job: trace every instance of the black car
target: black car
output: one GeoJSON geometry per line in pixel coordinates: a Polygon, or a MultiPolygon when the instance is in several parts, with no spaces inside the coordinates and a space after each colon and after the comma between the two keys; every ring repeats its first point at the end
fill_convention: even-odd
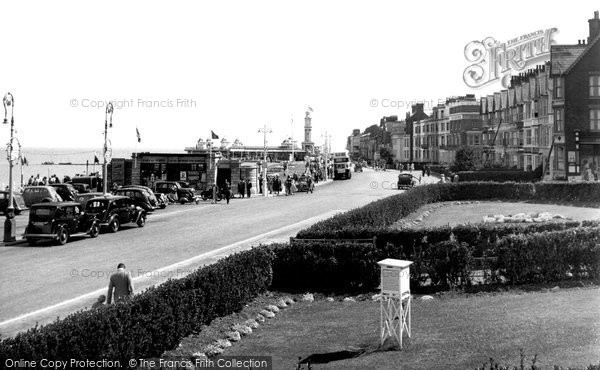
{"type": "MultiPolygon", "coordinates": [[[[14,212],[17,216],[26,208],[24,200],[21,194],[13,191],[13,206],[14,212]]],[[[0,191],[0,212],[5,213],[8,207],[9,199],[9,191],[0,191]]]]}
{"type": "Polygon", "coordinates": [[[124,196],[107,196],[94,198],[89,200],[86,205],[86,213],[95,218],[101,227],[107,227],[109,231],[114,233],[120,229],[121,225],[129,223],[134,223],[141,228],[145,225],[147,214],[142,208],[135,206],[131,198],[124,196]]]}
{"type": "Polygon", "coordinates": [[[135,206],[139,206],[147,212],[151,212],[159,207],[155,199],[154,195],[147,190],[142,188],[131,188],[121,188],[115,191],[113,195],[121,196],[125,196],[131,198],[135,206]]]}
{"type": "Polygon", "coordinates": [[[402,173],[398,175],[397,188],[398,189],[409,189],[415,186],[420,180],[414,176],[408,173],[402,173]]]}
{"type": "Polygon", "coordinates": [[[183,204],[188,202],[197,201],[198,197],[195,193],[194,189],[190,188],[185,188],[177,181],[157,181],[155,184],[155,192],[164,194],[170,199],[175,202],[177,201],[183,204]]]}
{"type": "MultiPolygon", "coordinates": [[[[89,193],[91,190],[88,184],[82,183],[71,183],[72,186],[77,190],[78,194],[82,194],[89,193]]],[[[94,190],[96,190],[95,188],[94,190]]]]}
{"type": "Polygon", "coordinates": [[[89,215],[82,211],[83,207],[78,203],[74,202],[46,202],[32,205],[29,212],[29,221],[25,231],[24,238],[26,238],[30,245],[34,245],[38,240],[53,240],[62,245],[68,242],[70,238],[88,235],[93,238],[98,236],[100,229],[99,224],[94,216],[89,215]]]}
{"type": "Polygon", "coordinates": [[[80,203],[83,208],[84,208],[84,210],[88,200],[98,197],[103,196],[103,192],[90,192],[82,194],[78,194],[75,199],[76,202],[80,203]]]}
{"type": "MultiPolygon", "coordinates": [[[[121,190],[133,188],[134,189],[139,189],[143,190],[143,192],[148,198],[149,202],[153,209],[161,208],[165,208],[164,207],[160,207],[160,203],[156,194],[152,189],[146,186],[140,185],[126,185],[119,187],[117,190],[121,190]]],[[[116,190],[115,191],[114,193],[116,193],[116,190]]]]}
{"type": "Polygon", "coordinates": [[[76,197],[78,193],[77,191],[72,184],[65,183],[63,184],[51,184],[50,186],[54,187],[56,191],[61,197],[64,201],[75,201],[75,197],[76,197]]]}

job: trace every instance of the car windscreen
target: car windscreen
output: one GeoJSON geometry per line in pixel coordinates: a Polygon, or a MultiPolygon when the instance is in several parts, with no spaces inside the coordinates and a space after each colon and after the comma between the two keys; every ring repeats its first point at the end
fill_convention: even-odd
{"type": "Polygon", "coordinates": [[[87,212],[97,213],[98,212],[102,212],[107,208],[109,200],[98,199],[100,200],[92,200],[88,201],[85,208],[87,212]]]}

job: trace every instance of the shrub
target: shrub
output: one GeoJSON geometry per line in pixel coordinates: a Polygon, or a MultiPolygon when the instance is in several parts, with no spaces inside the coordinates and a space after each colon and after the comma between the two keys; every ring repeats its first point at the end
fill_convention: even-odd
{"type": "Polygon", "coordinates": [[[430,260],[428,274],[433,285],[453,288],[462,285],[470,285],[471,281],[469,274],[469,266],[471,262],[471,251],[466,243],[460,243],[448,240],[436,243],[431,247],[429,258],[430,260]]]}
{"type": "Polygon", "coordinates": [[[273,256],[268,249],[257,248],[221,259],[214,264],[201,268],[182,279],[169,281],[133,297],[130,301],[107,306],[100,309],[79,311],[51,324],[35,328],[0,341],[0,358],[25,358],[29,360],[40,360],[44,358],[67,360],[71,358],[101,359],[106,358],[120,361],[126,365],[131,358],[147,358],[161,355],[165,350],[172,349],[183,337],[192,333],[219,316],[223,316],[239,310],[247,303],[270,286],[272,275],[271,265],[273,256]]]}
{"type": "Polygon", "coordinates": [[[482,181],[485,182],[538,182],[542,177],[536,172],[529,171],[499,170],[483,170],[481,171],[458,171],[459,181],[472,182],[482,181]]]}

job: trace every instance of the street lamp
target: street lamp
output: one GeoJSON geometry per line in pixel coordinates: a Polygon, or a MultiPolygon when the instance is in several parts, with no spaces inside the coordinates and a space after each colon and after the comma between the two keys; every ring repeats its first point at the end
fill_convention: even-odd
{"type": "Polygon", "coordinates": [[[104,140],[104,151],[103,155],[104,159],[103,164],[103,194],[106,195],[108,191],[107,177],[108,167],[107,169],[108,162],[108,158],[112,150],[108,148],[108,128],[112,128],[112,116],[114,111],[113,106],[110,101],[107,105],[105,112],[105,117],[104,140]]]}
{"type": "Polygon", "coordinates": [[[258,130],[258,133],[263,133],[264,137],[263,158],[263,174],[262,179],[263,177],[262,186],[263,196],[267,197],[267,140],[266,138],[267,134],[272,132],[272,130],[266,126],[266,123],[262,128],[258,130]]]}
{"type": "Polygon", "coordinates": [[[4,226],[4,242],[12,242],[16,240],[16,223],[13,204],[13,148],[14,126],[14,96],[9,92],[3,97],[3,102],[5,113],[3,124],[8,124],[8,111],[10,106],[10,122],[11,128],[10,139],[7,150],[7,158],[9,162],[9,195],[6,213],[6,218],[4,226]]]}

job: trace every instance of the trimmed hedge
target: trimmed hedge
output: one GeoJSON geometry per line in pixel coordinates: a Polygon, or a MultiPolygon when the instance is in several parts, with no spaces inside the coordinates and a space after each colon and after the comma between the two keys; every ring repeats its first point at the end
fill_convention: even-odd
{"type": "Polygon", "coordinates": [[[130,359],[147,358],[159,356],[165,351],[176,346],[182,338],[200,329],[202,325],[209,323],[215,318],[237,311],[269,287],[272,279],[272,264],[273,254],[266,248],[256,248],[221,259],[214,264],[199,269],[182,279],[169,281],[133,297],[131,301],[106,306],[100,309],[79,311],[53,323],[32,329],[0,341],[0,358],[39,360],[46,358],[57,360],[68,360],[72,358],[95,360],[105,359],[118,360],[127,365],[130,359]]]}
{"type": "Polygon", "coordinates": [[[461,182],[489,182],[487,181],[496,182],[536,182],[541,180],[541,173],[534,171],[495,170],[483,170],[479,171],[460,171],[457,173],[461,182]]]}
{"type": "Polygon", "coordinates": [[[377,288],[379,281],[379,270],[377,262],[385,258],[396,258],[414,261],[411,267],[411,289],[418,291],[426,287],[443,288],[467,286],[473,283],[469,270],[472,259],[477,256],[496,257],[495,261],[484,266],[492,270],[492,274],[485,277],[484,283],[501,283],[500,277],[513,284],[518,284],[566,279],[568,271],[574,278],[600,278],[600,228],[597,223],[594,227],[558,228],[558,231],[542,231],[534,225],[520,229],[525,233],[517,234],[504,234],[510,230],[515,231],[520,228],[509,228],[499,231],[494,242],[483,242],[482,235],[493,235],[474,227],[468,233],[464,226],[461,230],[443,229],[414,232],[411,236],[409,231],[398,232],[392,242],[380,243],[378,238],[377,246],[344,242],[318,241],[293,245],[275,245],[271,250],[275,253],[273,287],[280,290],[331,292],[371,291],[377,288]],[[459,241],[461,234],[472,243],[459,241]]]}
{"type": "Polygon", "coordinates": [[[345,238],[349,235],[359,235],[388,227],[426,204],[448,201],[502,199],[509,200],[525,200],[554,201],[561,200],[596,203],[600,202],[600,182],[576,183],[553,182],[549,183],[523,183],[461,182],[457,183],[434,184],[415,187],[405,192],[367,204],[367,205],[330,218],[317,223],[299,232],[296,237],[308,239],[321,238],[324,234],[328,238],[345,238]]]}

